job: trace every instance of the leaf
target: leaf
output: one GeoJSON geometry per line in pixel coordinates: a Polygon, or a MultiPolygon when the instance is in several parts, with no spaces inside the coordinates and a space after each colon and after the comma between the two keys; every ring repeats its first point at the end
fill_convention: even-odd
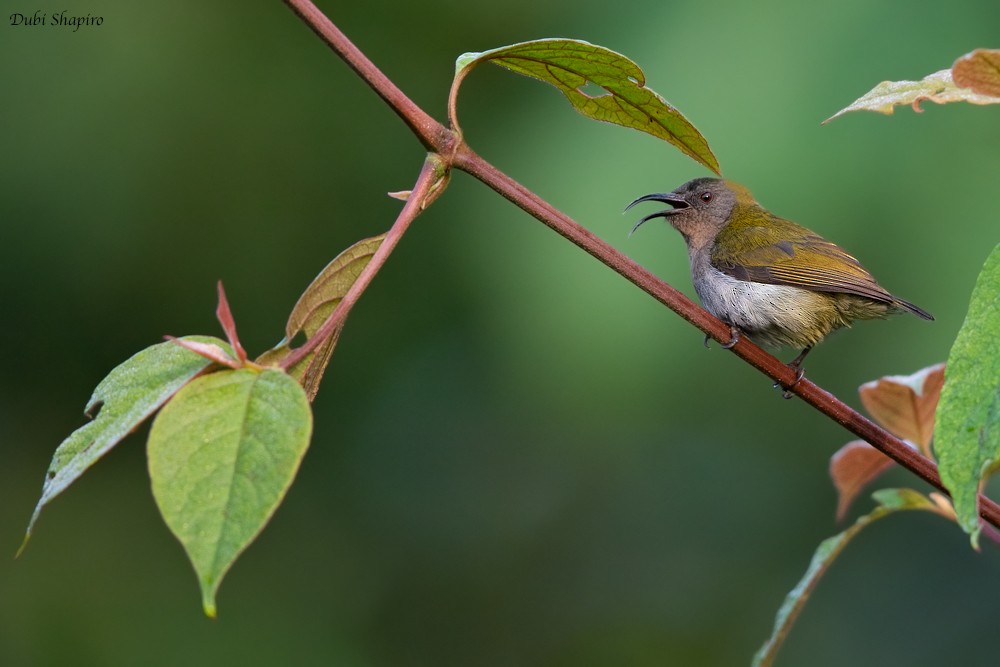
{"type": "MultiPolygon", "coordinates": [[[[885,376],[876,381],[866,383],[858,389],[863,404],[876,421],[915,448],[919,447],[923,454],[930,457],[935,412],[944,378],[944,364],[937,364],[907,376],[885,376]]],[[[848,443],[830,458],[830,474],[838,494],[837,521],[842,520],[854,499],[864,487],[894,464],[892,460],[865,441],[857,440],[848,443]]]]}
{"type": "Polygon", "coordinates": [[[239,367],[245,365],[248,356],[239,339],[235,322],[227,299],[222,281],[217,282],[217,291],[218,303],[216,311],[216,316],[226,335],[231,347],[235,353],[236,359],[239,363],[239,367]]]}
{"type": "Polygon", "coordinates": [[[563,39],[543,39],[516,44],[478,53],[466,53],[458,58],[449,105],[452,124],[457,128],[455,101],[461,81],[478,64],[488,62],[553,85],[564,94],[576,110],[587,117],[643,131],[668,142],[715,173],[720,174],[720,167],[705,138],[682,114],[651,89],[645,87],[645,74],[633,61],[611,50],[579,40],[563,39]],[[588,82],[604,90],[600,95],[592,96],[583,91],[588,82]]]}
{"type": "MultiPolygon", "coordinates": [[[[24,549],[42,509],[179,390],[186,383],[213,363],[173,342],[164,342],[150,347],[136,354],[112,370],[96,387],[84,412],[94,419],[76,430],[57,447],[47,472],[41,496],[30,520],[19,553],[24,549]]],[[[217,346],[228,351],[228,345],[216,338],[205,336],[189,336],[181,340],[217,346]]]]}
{"type": "Polygon", "coordinates": [[[936,364],[906,376],[899,375],[883,377],[876,381],[866,383],[859,388],[860,398],[865,407],[875,420],[896,436],[917,444],[924,455],[930,457],[935,413],[944,380],[944,364],[936,364]]]}
{"type": "Polygon", "coordinates": [[[246,369],[226,370],[199,377],[183,388],[155,418],[148,441],[148,456],[153,495],[165,521],[186,550],[199,579],[205,613],[212,618],[216,615],[215,598],[220,582],[240,553],[255,539],[279,505],[292,482],[309,443],[312,421],[308,399],[299,384],[283,371],[246,369]]]}
{"type": "Polygon", "coordinates": [[[823,125],[848,112],[863,110],[892,115],[896,105],[911,105],[916,112],[922,111],[919,105],[922,101],[927,100],[940,104],[963,101],[978,105],[995,104],[1000,103],[1000,98],[976,93],[966,88],[960,88],[952,80],[951,70],[942,70],[927,76],[920,81],[884,81],[850,105],[823,121],[823,125]]]}
{"type": "MultiPolygon", "coordinates": [[[[324,268],[303,293],[290,314],[285,330],[286,336],[279,344],[259,357],[255,362],[264,366],[275,366],[292,352],[291,343],[300,332],[304,333],[306,340],[310,339],[338,305],[385,238],[384,234],[359,241],[342,252],[324,268]]],[[[302,384],[310,401],[314,399],[324,372],[339,336],[339,330],[325,343],[289,370],[290,374],[302,384]]]]}
{"type": "Polygon", "coordinates": [[[772,664],[781,645],[819,580],[850,540],[854,538],[861,529],[875,521],[897,511],[908,510],[926,510],[950,519],[948,513],[932,500],[914,490],[904,489],[883,489],[872,494],[878,505],[872,512],[858,518],[854,524],[842,532],[823,541],[817,549],[803,577],[787,596],[776,615],[775,624],[771,635],[755,655],[752,663],[753,667],[765,667],[772,664]]]}
{"type": "Polygon", "coordinates": [[[843,519],[854,499],[865,486],[895,464],[893,460],[863,440],[855,440],[846,444],[831,457],[830,466],[830,475],[838,494],[838,503],[836,517],[838,521],[843,519]]]}
{"type": "Polygon", "coordinates": [[[937,411],[934,441],[942,482],[951,494],[960,525],[970,535],[973,546],[977,547],[980,528],[978,508],[978,494],[983,479],[994,469],[1000,457],[1000,354],[997,349],[1000,338],[1000,244],[990,254],[972,292],[969,310],[950,352],[947,364],[945,381],[937,411]]]}
{"type": "Polygon", "coordinates": [[[167,336],[168,340],[214,363],[232,368],[239,368],[246,364],[229,356],[229,354],[218,345],[202,343],[196,341],[171,337],[167,336]]]}
{"type": "Polygon", "coordinates": [[[957,59],[952,68],[952,77],[956,85],[969,89],[978,94],[1000,98],[1000,50],[992,49],[978,49],[957,59]]]}

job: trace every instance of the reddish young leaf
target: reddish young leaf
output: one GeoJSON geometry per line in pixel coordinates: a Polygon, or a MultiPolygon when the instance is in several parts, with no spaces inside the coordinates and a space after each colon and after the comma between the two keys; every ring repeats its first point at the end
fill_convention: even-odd
{"type": "Polygon", "coordinates": [[[924,455],[931,457],[930,447],[934,429],[935,413],[944,380],[944,364],[937,364],[907,376],[887,376],[860,386],[859,392],[862,403],[873,418],[888,430],[899,437],[917,444],[924,455]]]}
{"type": "Polygon", "coordinates": [[[952,77],[955,84],[961,87],[970,89],[976,93],[1000,98],[1000,50],[994,49],[977,49],[961,57],[954,62],[952,69],[952,77]]]}
{"type": "MultiPolygon", "coordinates": [[[[387,236],[384,234],[361,240],[348,248],[331,261],[312,282],[300,297],[288,319],[285,338],[276,346],[257,358],[255,363],[265,366],[276,366],[292,353],[292,340],[302,332],[308,341],[313,337],[351,288],[387,236]]],[[[339,329],[332,336],[315,350],[292,367],[287,370],[305,389],[310,402],[314,399],[323,375],[339,336],[339,329]]]]}
{"type": "Polygon", "coordinates": [[[843,519],[854,499],[864,487],[893,465],[893,460],[863,440],[855,440],[846,444],[831,457],[829,470],[831,478],[838,493],[838,502],[836,516],[838,521],[843,519]]]}
{"type": "Polygon", "coordinates": [[[195,353],[208,360],[233,369],[240,368],[242,364],[228,355],[229,354],[218,345],[200,342],[190,339],[177,338],[172,336],[165,336],[167,340],[195,353]]]}
{"type": "Polygon", "coordinates": [[[241,364],[245,364],[248,358],[247,353],[239,341],[235,322],[228,303],[221,280],[217,282],[218,302],[216,315],[219,322],[227,336],[229,342],[241,364]]]}

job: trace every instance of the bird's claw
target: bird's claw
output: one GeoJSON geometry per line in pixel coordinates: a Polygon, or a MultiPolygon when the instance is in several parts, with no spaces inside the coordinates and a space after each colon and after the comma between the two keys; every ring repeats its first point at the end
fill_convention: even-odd
{"type": "MultiPolygon", "coordinates": [[[[802,350],[800,354],[786,365],[791,369],[796,371],[796,376],[794,381],[786,387],[783,387],[782,396],[785,399],[790,399],[793,395],[791,391],[802,379],[805,374],[802,364],[805,358],[813,347],[810,345],[802,350]]],[[[775,389],[781,386],[781,382],[776,382],[774,385],[775,389]]]]}
{"type": "Polygon", "coordinates": [[[793,363],[788,364],[788,367],[796,371],[796,376],[793,382],[786,387],[782,387],[780,382],[775,382],[773,386],[775,388],[782,388],[782,398],[786,400],[791,399],[794,395],[791,390],[802,380],[805,375],[804,369],[800,367],[793,363]]]}
{"type": "Polygon", "coordinates": [[[720,346],[724,349],[730,349],[734,347],[740,340],[740,330],[734,325],[730,325],[730,329],[731,337],[730,341],[720,346]]]}
{"type": "MultiPolygon", "coordinates": [[[[734,325],[730,325],[731,339],[725,343],[720,343],[720,346],[724,349],[732,349],[740,340],[741,336],[739,328],[734,325]]],[[[705,334],[704,341],[704,345],[707,349],[710,347],[709,343],[712,337],[708,334],[705,334]]]]}

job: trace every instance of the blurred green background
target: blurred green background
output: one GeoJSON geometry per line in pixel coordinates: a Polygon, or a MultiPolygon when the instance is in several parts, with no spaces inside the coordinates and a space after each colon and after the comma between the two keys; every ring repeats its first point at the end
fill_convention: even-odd
{"type": "MultiPolygon", "coordinates": [[[[769,383],[653,300],[467,176],[456,174],[446,194],[418,220],[352,315],[317,400],[314,441],[285,503],[220,588],[220,619],[203,618],[194,573],[156,512],[148,486],[141,433],[128,439],[47,509],[22,559],[0,558],[0,665],[39,665],[747,665],[819,541],[837,530],[827,462],[849,435],[799,401],[782,401],[769,383]]],[[[52,6],[6,3],[4,11],[102,15],[100,28],[0,27],[0,225],[0,344],[5,351],[0,386],[0,551],[14,556],[55,446],[77,426],[93,386],[116,364],[166,334],[217,333],[214,281],[224,279],[245,346],[256,354],[276,342],[298,293],[341,248],[387,229],[401,205],[384,194],[411,186],[424,153],[399,120],[280,2],[97,2],[52,6]]],[[[626,54],[646,69],[648,84],[680,108],[708,137],[728,177],[747,183],[766,207],[818,230],[859,256],[887,288],[935,313],[934,324],[903,316],[835,335],[809,357],[808,377],[857,406],[856,386],[881,375],[911,372],[944,359],[963,319],[973,282],[1000,229],[996,207],[1000,168],[1000,109],[959,104],[882,116],[853,113],[822,128],[818,123],[884,79],[919,79],[978,46],[999,46],[1000,3],[984,0],[915,5],[903,0],[848,0],[830,4],[775,2],[401,2],[320,3],[320,7],[416,102],[441,119],[456,55],[550,35],[586,39],[626,54]]],[[[976,555],[958,530],[935,516],[892,517],[853,543],[819,586],[779,658],[778,665],[996,664],[990,640],[1000,608],[1000,554],[992,544],[976,555]]],[[[463,127],[473,148],[575,219],[692,296],[682,239],[662,223],[625,237],[640,213],[620,213],[630,199],[707,173],[661,141],[577,116],[555,90],[499,69],[483,67],[468,78],[459,103],[463,127]]],[[[905,471],[893,471],[883,484],[923,486],[905,471]]]]}

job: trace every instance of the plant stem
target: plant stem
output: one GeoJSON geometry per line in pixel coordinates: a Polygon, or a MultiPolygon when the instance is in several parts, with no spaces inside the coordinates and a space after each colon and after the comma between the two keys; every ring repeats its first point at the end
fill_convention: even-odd
{"type": "MultiPolygon", "coordinates": [[[[720,343],[727,343],[731,336],[729,327],[675,289],[590,232],[474,153],[464,144],[455,154],[454,167],[466,171],[618,273],[720,343]]],[[[864,439],[938,489],[947,492],[943,487],[935,464],[805,377],[795,384],[797,372],[744,337],[730,350],[735,354],[855,434],[864,439]]],[[[981,498],[983,516],[996,526],[1000,520],[1000,507],[985,498],[981,498]]]]}
{"type": "MultiPolygon", "coordinates": [[[[453,133],[420,109],[366,57],[308,0],[284,0],[406,123],[429,150],[438,153],[447,164],[467,172],[643,290],[721,344],[729,343],[731,335],[728,326],[670,286],[477,155],[453,133]]],[[[942,492],[949,493],[943,486],[935,464],[891,434],[806,378],[796,383],[797,372],[744,337],[730,351],[772,379],[942,492]]],[[[980,494],[980,515],[994,527],[1000,528],[1000,505],[980,494]]],[[[374,257],[362,276],[370,269],[372,276],[377,268],[374,257]]],[[[285,361],[302,358],[298,350],[285,361]]]]}
{"type": "Polygon", "coordinates": [[[423,209],[425,202],[435,186],[445,178],[447,173],[440,157],[435,154],[429,154],[425,160],[413,189],[398,216],[384,239],[342,299],[323,323],[309,339],[300,347],[295,349],[281,361],[280,366],[286,370],[293,367],[331,337],[339,330],[348,314],[387,259],[412,222],[423,209]]]}
{"type": "Polygon", "coordinates": [[[411,100],[382,72],[309,0],[284,0],[286,4],[378,94],[400,117],[413,131],[428,150],[440,152],[441,143],[448,133],[446,128],[426,113],[411,100]]]}

